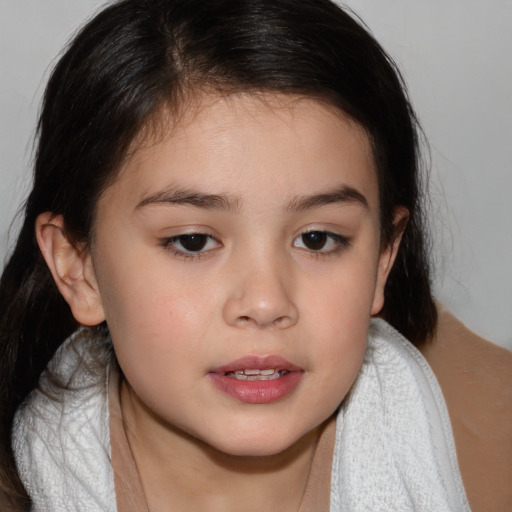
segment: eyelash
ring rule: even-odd
[[[317,258],[331,256],[339,254],[350,247],[350,238],[334,233],[327,231],[313,229],[302,233],[295,238],[292,245],[307,252],[312,256]],[[221,243],[208,233],[199,233],[182,234],[166,238],[161,241],[161,244],[164,249],[169,251],[174,255],[184,260],[197,260],[208,255],[214,248],[203,250],[213,240],[219,247]],[[335,247],[326,251],[323,247],[318,250],[299,246],[297,241],[300,240],[304,243],[304,237],[311,234],[319,235],[326,238],[324,246],[330,241],[335,244]],[[183,246],[183,240],[188,237],[206,237],[205,245],[196,251],[184,249],[180,249],[176,247],[177,243]]]
[[[323,248],[316,250],[304,246],[304,250],[309,252],[313,257],[324,257],[337,255],[350,247],[351,239],[339,234],[327,231],[312,229],[302,233],[294,239],[293,246],[301,249],[303,248],[296,245],[296,241],[301,240],[304,242],[304,237],[311,234],[320,235],[326,239],[325,242],[327,244],[329,240],[336,246],[328,250],[323,250]]]
[[[208,255],[213,249],[203,251],[202,248],[198,251],[194,251],[179,249],[175,246],[179,242],[183,247],[183,239],[187,237],[206,237],[206,241],[205,246],[212,241],[213,241],[220,245],[220,243],[210,234],[196,232],[198,233],[192,233],[182,234],[163,239],[161,244],[165,249],[169,251],[174,255],[184,260],[196,260]]]

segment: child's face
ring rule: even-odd
[[[240,95],[222,99],[209,97],[166,136],[147,143],[126,163],[116,181],[99,200],[95,238],[91,253],[103,308],[118,359],[130,388],[136,393],[139,423],[147,434],[158,431],[183,432],[231,455],[270,455],[286,449],[329,417],[346,395],[361,367],[370,317],[381,309],[385,278],[393,258],[393,248],[380,251],[378,185],[369,140],[357,125],[317,102],[280,97]]]

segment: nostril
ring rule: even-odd
[[[252,325],[258,326],[258,322],[253,319],[250,315],[241,315],[236,318],[235,324],[240,328],[244,328],[243,329],[247,328]]]
[[[274,321],[274,324],[280,327],[283,327],[294,322],[292,320],[289,316],[281,316]]]
[[[281,316],[270,321],[266,321],[253,317],[250,315],[239,315],[236,320],[236,324],[240,327],[246,327],[252,324],[256,326],[263,327],[268,327],[272,326],[280,328],[286,328],[294,324],[294,322],[292,318],[288,316]]]

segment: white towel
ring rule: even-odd
[[[350,394],[344,401],[337,419],[336,437],[331,482],[331,512],[349,511],[354,512],[410,512],[465,512],[470,510],[459,472],[450,421],[441,390],[432,371],[419,351],[384,320],[372,320],[367,350],[362,369]]]
[[[355,384],[338,412],[331,482],[331,512],[445,512],[466,512],[470,510],[460,476],[449,418],[439,385],[423,357],[412,345],[383,320],[372,320],[365,359]],[[40,386],[57,394],[58,401],[53,400],[39,390],[34,391],[16,415],[13,436],[13,446],[21,478],[33,500],[33,510],[37,512],[116,512],[116,505],[110,450],[107,387],[109,352],[106,348],[97,360],[90,357],[91,346],[99,343],[81,332],[61,347],[49,365],[77,390],[53,390],[44,374]]]
[[[53,395],[55,399],[51,398],[39,390],[35,390],[23,406],[19,409],[15,418],[13,434],[13,447],[20,477],[33,502],[33,512],[116,512],[116,506],[110,446],[106,367],[109,358],[107,349],[100,351],[99,361],[91,356],[93,345],[97,349],[105,344],[87,335],[87,331],[83,330],[74,335],[61,346],[50,363],[49,368],[73,389],[66,390],[54,388],[44,372],[40,380],[40,388]]]

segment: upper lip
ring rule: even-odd
[[[281,356],[273,355],[266,356],[248,355],[232,361],[226,364],[210,370],[210,373],[225,373],[234,372],[238,370],[251,369],[272,369],[290,371],[301,371],[303,369],[293,364]]]

